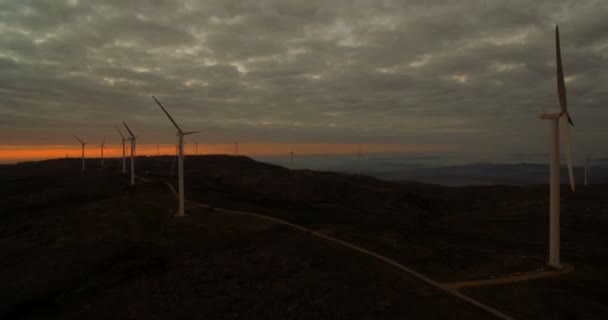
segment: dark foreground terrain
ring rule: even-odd
[[[119,173],[117,160],[110,160],[107,169],[99,170],[90,159],[87,173],[80,173],[77,158],[0,166],[2,206],[0,212],[0,317],[9,319],[50,318],[201,318],[327,319],[378,318],[484,318],[488,315],[372,258],[270,222],[198,208],[189,210],[186,218],[174,219],[176,200],[162,181],[177,182],[170,175],[172,157],[140,157],[137,161],[138,175],[158,182],[139,182],[136,188],[128,187],[128,178]],[[450,188],[412,183],[389,182],[361,176],[288,169],[256,162],[245,157],[199,156],[186,158],[186,198],[219,207],[263,213],[287,220],[382,253],[440,282],[488,278],[543,268],[547,243],[548,209],[547,186],[511,187],[500,186]],[[563,188],[562,241],[564,262],[575,266],[576,272],[558,277],[490,287],[466,288],[462,291],[516,318],[596,318],[608,313],[608,273],[608,238],[604,230],[608,225],[608,206],[606,186],[595,186],[572,193]]]

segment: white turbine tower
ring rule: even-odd
[[[131,178],[130,185],[135,185],[135,160],[136,142],[136,138],[130,129],[124,121],[123,120],[123,125],[125,126],[131,137],[130,139],[131,143],[131,159],[130,163],[131,169]]]
[[[116,128],[122,139],[122,156],[123,162],[122,160],[123,166],[122,173],[126,173],[126,155],[125,157],[126,149],[125,142],[130,140],[130,138],[125,138],[118,126],[114,125],[115,129]]]
[[[184,186],[184,167],[183,163],[184,157],[184,149],[183,151],[184,143],[183,145],[184,136],[200,132],[200,131],[186,132],[182,131],[178,125],[157,99],[153,97],[155,101],[167,116],[176,128],[178,130],[176,134],[178,137],[178,170],[179,180],[178,184],[179,198],[179,209],[178,216],[185,216],[185,209]]]
[[[103,169],[104,165],[104,155],[105,139],[105,135],[100,146],[101,148],[101,169]]]
[[[82,170],[84,173],[85,169],[85,148],[86,142],[83,141],[76,136],[74,134],[73,137],[81,143],[82,153]]]
[[[540,115],[540,119],[546,119],[551,120],[551,135],[552,139],[551,144],[550,181],[550,215],[549,238],[549,255],[548,264],[555,268],[561,268],[560,259],[560,179],[559,124],[558,120],[561,120],[567,161],[569,180],[573,192],[575,189],[572,162],[569,125],[574,125],[567,109],[566,92],[562,67],[559,37],[559,30],[557,26],[555,30],[556,44],[557,84],[560,107],[560,112],[556,113],[544,113]]]

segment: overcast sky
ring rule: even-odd
[[[538,119],[538,112],[558,107],[555,73],[554,25],[560,24],[563,61],[570,111],[576,126],[573,131],[574,151],[600,154],[608,141],[608,0],[558,1],[351,1],[258,1],[228,0],[206,1],[13,1],[1,0],[0,11],[0,145],[71,144],[73,132],[89,140],[118,137],[111,125],[125,119],[145,143],[174,143],[175,131],[150,96],[156,96],[185,130],[208,130],[198,141],[210,142],[261,142],[398,143],[448,146],[466,152],[490,152],[498,150],[519,154],[545,152],[549,143],[548,123]]]

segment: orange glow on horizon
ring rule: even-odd
[[[344,143],[238,143],[238,154],[248,156],[269,156],[288,155],[292,151],[298,155],[324,155],[355,154],[359,152],[359,144]],[[81,149],[78,145],[32,146],[6,146],[0,146],[0,162],[15,162],[69,157],[70,158],[81,158]],[[401,152],[410,153],[442,151],[448,148],[444,145],[418,144],[361,144],[361,153]],[[160,145],[152,144],[137,144],[136,155],[154,156],[159,155],[176,155],[176,145],[164,144]],[[205,144],[199,143],[198,148],[198,154],[202,155],[209,154],[235,154],[235,147],[233,143],[228,144],[224,143]],[[104,158],[114,158],[122,156],[122,145],[106,145],[104,149]],[[85,149],[85,158],[101,158],[101,147],[96,145],[87,145]],[[195,143],[189,143],[185,145],[185,155],[194,155],[197,149]],[[130,144],[126,145],[126,155],[130,156]]]

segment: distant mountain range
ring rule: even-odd
[[[547,184],[549,177],[549,166],[540,164],[507,164],[475,163],[467,165],[433,167],[429,168],[421,166],[402,167],[398,169],[386,170],[380,168],[376,170],[368,169],[363,173],[382,179],[412,181],[451,186],[474,185],[524,185]],[[608,167],[592,167],[589,184],[608,184]],[[574,173],[576,185],[584,184],[584,167],[575,167]],[[561,166],[561,184],[569,183],[566,165]]]
[[[450,163],[440,156],[378,156],[371,155],[360,161],[351,156],[299,156],[292,165],[288,159],[279,157],[273,158],[263,158],[259,160],[295,169],[306,169],[341,172],[367,175],[386,180],[409,181],[450,186],[479,185],[523,185],[548,184],[549,172],[548,164],[534,162],[543,160],[535,158],[546,158],[546,155],[539,155],[533,158],[533,162],[522,161],[518,163],[513,162],[521,159],[512,157],[505,159],[504,163],[479,162],[470,164],[462,163]],[[591,164],[590,184],[608,184],[608,158],[595,158]],[[584,166],[575,166],[575,183],[581,186],[584,182]],[[562,159],[562,184],[568,184],[567,170],[565,164],[565,159]]]

